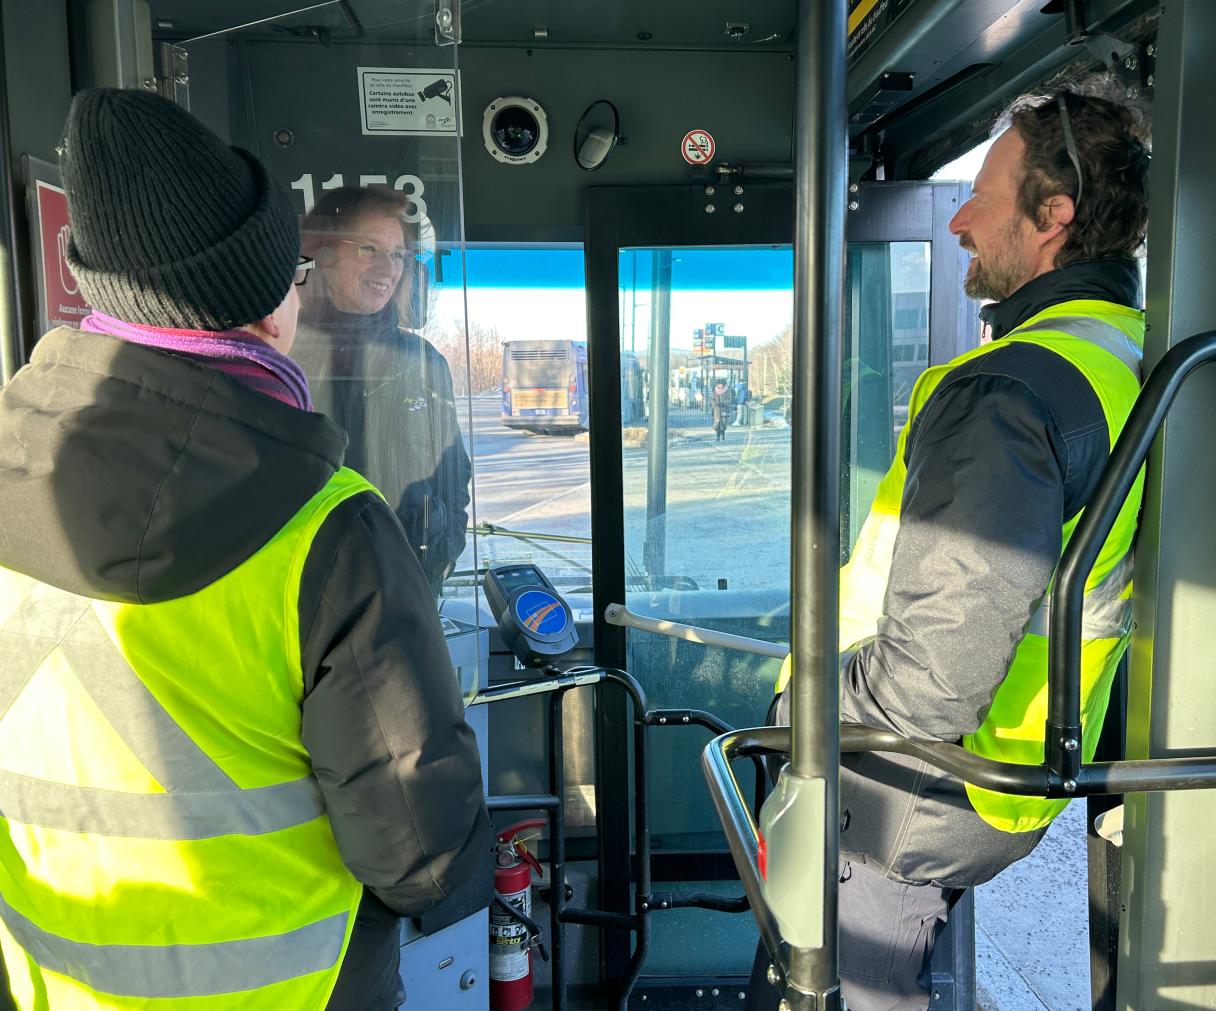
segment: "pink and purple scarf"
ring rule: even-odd
[[[313,410],[306,376],[295,362],[245,331],[235,330],[213,332],[159,327],[129,323],[93,310],[81,323],[81,329],[112,336],[137,344],[198,358],[259,392],[306,411]]]

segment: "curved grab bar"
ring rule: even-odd
[[[720,735],[708,744],[702,753],[702,769],[738,873],[768,952],[782,952],[784,943],[774,913],[765,896],[759,870],[759,829],[730,763],[736,759],[788,753],[791,742],[790,727],[764,727],[739,730]],[[841,727],[841,752],[880,751],[908,754],[981,787],[1024,796],[1070,796],[1051,786],[1047,765],[1026,766],[995,762],[969,753],[959,745],[946,742],[913,740],[886,731],[845,723]],[[1142,791],[1210,788],[1216,786],[1216,756],[1098,763],[1087,767],[1076,794],[1119,794]],[[784,983],[787,959],[774,958],[773,966]]]
[[[734,650],[783,660],[789,653],[789,648],[780,644],[661,619],[656,619],[636,614],[622,604],[612,603],[605,608],[605,621],[609,624],[653,633],[700,644]]]
[[[718,736],[707,745],[702,754],[702,769],[746,896],[767,949],[774,953],[780,950],[782,942],[776,919],[764,895],[758,867],[759,853],[759,831],[754,817],[731,766],[733,758],[771,753],[789,749],[789,728],[771,728],[767,727],[735,731]]]
[[[1216,329],[1190,336],[1170,349],[1152,369],[1131,411],[1092,496],[1063,555],[1058,568],[1049,631],[1049,706],[1044,761],[1068,795],[1081,791],[1067,789],[1067,784],[1078,785],[1082,778],[1081,713],[1081,630],[1085,583],[1182,384],[1198,367],[1216,359]]]

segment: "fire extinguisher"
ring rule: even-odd
[[[531,893],[532,871],[543,877],[541,865],[518,838],[520,832],[546,826],[543,818],[522,821],[499,832],[497,836],[498,845],[494,878],[495,900],[490,909],[489,942],[490,1007],[495,1011],[525,1011],[533,1002],[532,947],[539,946],[542,956],[547,960],[540,929],[531,918]]]

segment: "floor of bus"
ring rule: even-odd
[[[1088,1011],[1090,1006],[1085,802],[1072,803],[1052,826],[1032,855],[976,890],[976,1011]],[[721,932],[697,941],[686,933],[692,922],[682,923],[692,911],[682,910],[664,914],[662,938],[652,935],[655,957],[649,967],[663,972],[666,950],[674,946],[686,952],[689,963],[722,961],[723,949],[729,949],[732,962],[749,961],[752,941],[740,945],[732,934],[753,932],[742,920],[717,924]],[[660,1007],[667,1011],[682,1011],[683,1007],[705,1011],[742,1006],[737,987],[707,983],[700,994],[686,985],[655,992],[655,979],[643,977],[638,992],[650,989],[655,996],[643,1004],[636,993],[630,1008]],[[571,1011],[606,1008],[604,998],[574,984],[568,994]],[[538,966],[538,988],[534,1011],[542,1011],[551,1006],[544,966]],[[568,929],[569,958],[577,963],[588,932]],[[579,864],[567,866],[577,884]],[[736,946],[742,954],[733,958]]]

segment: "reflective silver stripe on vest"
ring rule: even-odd
[[[261,788],[241,789],[172,718],[122,656],[87,599],[33,583],[29,595],[0,629],[0,646],[6,661],[0,668],[0,720],[40,666],[55,649],[62,652],[81,685],[136,758],[167,792],[143,794],[62,784],[0,769],[0,814],[14,822],[51,829],[104,836],[188,841],[231,835],[253,836],[287,829],[313,820],[324,813],[324,802],[313,776]]]
[[[198,945],[140,946],[130,945],[98,945],[64,939],[44,930],[0,899],[0,919],[21,947],[42,967],[66,976],[104,994],[146,998],[176,998],[209,996],[257,989],[333,967],[341,954],[349,914],[344,912],[280,935]]]
[[[1012,330],[1007,336],[1042,331],[1060,331],[1098,346],[1114,355],[1128,367],[1139,380],[1142,374],[1143,350],[1119,328],[1111,324],[1091,317],[1070,316],[1045,318],[1031,325]]]
[[[264,787],[213,793],[185,793],[141,794],[61,784],[0,769],[0,815],[16,823],[92,835],[169,840],[198,840],[227,835],[253,836],[283,830],[308,822],[324,813],[325,807],[317,782],[312,776]]]
[[[167,792],[233,791],[239,787],[182,729],[152,694],[113,644],[93,609],[90,605],[87,611],[59,647],[69,662],[78,679],[110,724],[139,761]]]
[[[0,630],[0,654],[5,660],[0,666],[0,720],[4,715],[44,660],[72,631],[87,609],[87,602],[51,587],[30,581],[28,594],[9,616]]]
[[[1132,625],[1132,600],[1126,594],[1132,578],[1133,556],[1129,551],[1097,586],[1085,593],[1081,633],[1083,640],[1120,638],[1130,633]],[[1038,608],[1031,617],[1025,628],[1026,633],[1046,637],[1050,628],[1052,595],[1045,594]]]

